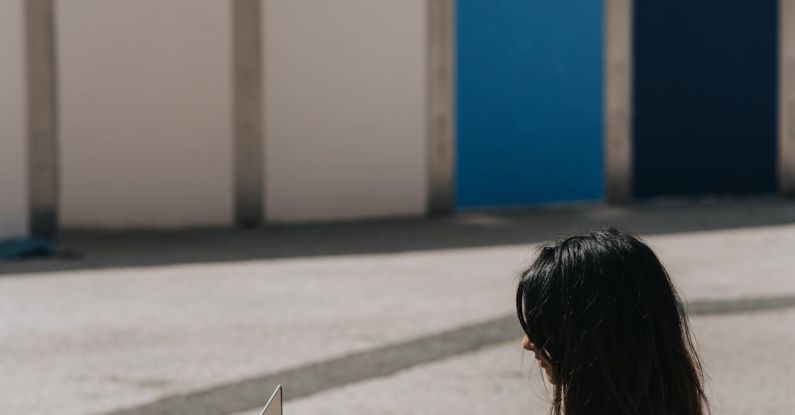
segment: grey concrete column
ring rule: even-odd
[[[56,50],[54,0],[25,0],[25,30],[26,38],[28,141],[29,167],[28,171],[29,183],[30,229],[34,236],[49,237],[54,236],[58,229],[59,170],[58,155],[57,55]]]
[[[778,145],[778,174],[779,190],[782,195],[795,196],[795,0],[780,0],[779,7],[779,68]]]
[[[260,225],[263,220],[263,177],[264,173],[262,151],[263,142],[262,113],[263,78],[262,69],[261,0],[233,0],[233,57],[234,95],[233,99],[234,139],[234,180],[235,214],[237,225],[247,227]]]
[[[427,98],[427,108],[428,206],[427,210],[430,215],[451,213],[455,207],[454,183],[455,155],[455,116],[454,111],[455,91],[455,45],[454,0],[427,0]]]
[[[606,198],[608,203],[617,204],[626,203],[632,198],[632,115],[633,111],[632,94],[632,60],[632,0],[605,0],[605,27],[604,32],[605,52],[605,160]]]

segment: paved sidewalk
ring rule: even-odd
[[[348,386],[315,395],[310,398],[287,403],[284,411],[290,415],[407,414],[547,414],[549,396],[532,356],[521,352],[518,340],[477,352],[406,371],[389,377],[366,383]],[[713,413],[724,415],[759,414],[772,415],[791,415],[795,406],[795,356],[791,351],[795,343],[795,311],[778,311],[737,316],[701,317],[694,319],[694,329],[699,340],[705,366],[711,378],[708,385],[714,400]],[[758,338],[771,340],[754,346],[752,351],[742,350],[737,344],[755,344]],[[237,414],[255,414],[254,410]]]
[[[795,293],[795,203],[772,201],[721,205],[544,211],[498,215],[467,215],[441,221],[314,227],[246,232],[196,231],[187,233],[73,234],[65,237],[65,247],[83,258],[0,265],[0,339],[0,390],[4,390],[0,413],[45,413],[57,408],[60,414],[124,413],[131,414],[184,413],[174,410],[200,407],[190,414],[255,413],[275,373],[292,373],[296,381],[286,390],[307,392],[287,402],[288,413],[382,413],[420,414],[477,413],[478,408],[498,408],[491,413],[523,413],[542,406],[527,356],[523,361],[510,324],[516,274],[530,260],[535,244],[564,230],[607,222],[645,231],[688,300],[714,314],[693,317],[712,380],[714,398],[720,414],[785,414],[793,411],[793,362],[795,314],[790,309]],[[389,355],[395,367],[381,367],[378,357]],[[497,332],[481,325],[496,321]],[[366,370],[345,371],[366,362]]]

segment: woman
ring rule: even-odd
[[[523,347],[534,353],[547,378],[554,386],[551,413],[556,415],[647,414],[703,415],[710,412],[702,384],[702,368],[695,350],[681,302],[665,269],[650,248],[633,236],[611,229],[565,239],[553,245],[543,247],[534,263],[522,274],[517,293],[517,313],[525,335]]]

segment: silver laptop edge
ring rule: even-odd
[[[278,385],[271,396],[267,403],[259,415],[282,415],[282,385]]]

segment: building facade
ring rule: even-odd
[[[721,195],[792,193],[795,188],[795,135],[791,131],[795,36],[784,22],[795,19],[795,9],[789,0],[698,2],[573,1],[457,0],[6,0],[0,3],[0,191],[0,236],[49,235],[67,228],[161,228],[299,223],[445,214],[455,210],[579,202],[627,202],[635,199]]]

